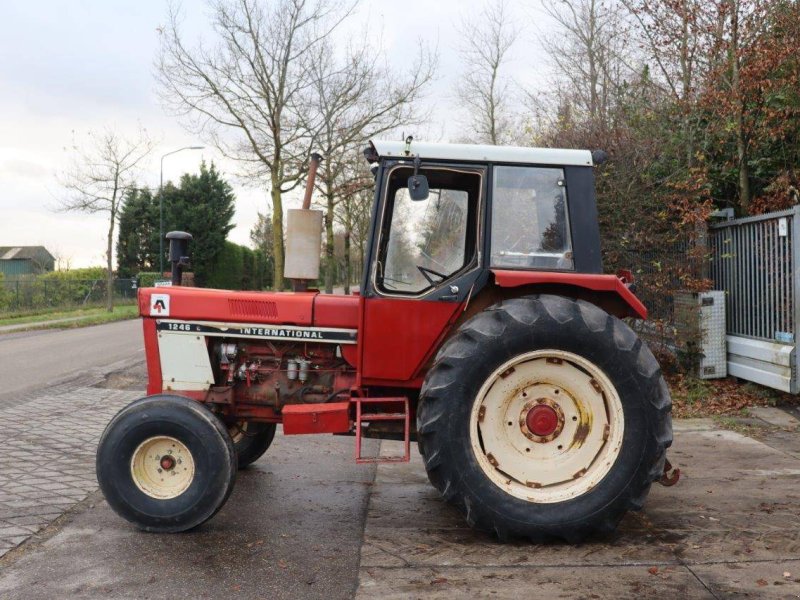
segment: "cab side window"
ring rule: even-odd
[[[564,173],[562,169],[532,167],[498,166],[493,169],[491,243],[491,266],[496,267],[570,270],[574,269]]]

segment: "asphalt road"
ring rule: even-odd
[[[6,405],[34,392],[86,376],[110,370],[115,366],[142,360],[144,356],[141,323],[138,319],[76,329],[34,331],[0,335],[0,407]]]

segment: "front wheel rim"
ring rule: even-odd
[[[534,503],[550,503],[566,501],[588,493],[609,473],[621,450],[624,428],[624,414],[619,394],[604,372],[595,364],[581,356],[561,350],[538,350],[517,356],[501,365],[488,377],[475,398],[470,417],[470,442],[479,466],[494,484],[513,496]]]
[[[133,453],[130,465],[131,477],[138,489],[148,496],[160,500],[168,500],[178,497],[188,489],[194,479],[195,469],[194,459],[187,446],[177,439],[169,436],[154,436],[142,442]]]

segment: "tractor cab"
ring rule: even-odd
[[[387,293],[418,295],[425,294],[442,282],[477,267],[592,273],[601,273],[600,245],[595,198],[592,155],[589,151],[498,147],[454,144],[424,144],[375,141],[364,153],[377,166],[376,227],[381,235],[372,239],[379,269],[370,273],[370,285]],[[407,184],[418,175],[427,179],[427,196],[414,200]],[[408,255],[409,244],[416,248],[416,256]]]
[[[309,208],[319,156],[313,154],[302,208],[288,211],[285,273],[295,291],[252,292],[181,287],[181,271],[188,263],[189,234],[169,233],[174,287],[139,289],[148,374],[148,395],[122,410],[106,428],[97,450],[97,479],[110,506],[120,515],[147,531],[176,532],[194,528],[213,516],[229,497],[237,471],[262,458],[281,426],[283,435],[333,434],[354,436],[356,462],[408,462],[411,441],[417,440],[428,477],[444,498],[464,512],[470,525],[495,532],[497,536],[576,541],[596,532],[610,532],[627,511],[641,508],[652,482],[673,483],[665,453],[672,440],[669,392],[653,354],[622,318],[646,318],[647,311],[630,289],[631,277],[603,274],[593,181],[593,156],[589,151],[420,143],[408,138],[405,142],[373,141],[364,152],[377,178],[364,276],[359,295],[327,295],[312,288],[319,274],[322,214]],[[403,441],[401,454],[363,456],[361,441],[366,437]]]
[[[514,292],[509,289],[542,286],[598,301],[620,316],[646,317],[646,310],[618,277],[602,274],[592,155],[589,151],[427,143],[374,141],[363,151],[377,177],[370,243],[361,289],[364,316],[362,377],[369,381],[419,381],[441,337],[455,321]],[[427,194],[414,199],[415,179],[421,179]]]

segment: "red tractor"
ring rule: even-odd
[[[670,395],[653,354],[622,319],[646,317],[646,309],[630,290],[630,278],[602,274],[592,155],[590,151],[417,143],[405,142],[374,142],[364,151],[377,179],[371,229],[361,292],[351,296],[323,294],[306,286],[318,276],[321,214],[307,208],[318,157],[312,162],[304,208],[288,212],[286,276],[294,281],[295,292],[247,292],[179,287],[189,234],[170,233],[174,286],[139,290],[149,381],[146,396],[120,411],[106,428],[97,451],[97,477],[108,503],[118,514],[147,531],[178,532],[198,526],[218,512],[230,494],[237,472],[267,451],[280,423],[284,434],[325,433],[354,435],[357,462],[407,461],[410,441],[416,439],[431,483],[478,528],[493,531],[499,536],[577,541],[594,532],[611,532],[627,511],[641,509],[652,483],[665,474],[666,452],[672,441]],[[362,457],[364,437],[403,440],[405,452],[397,457]]]

